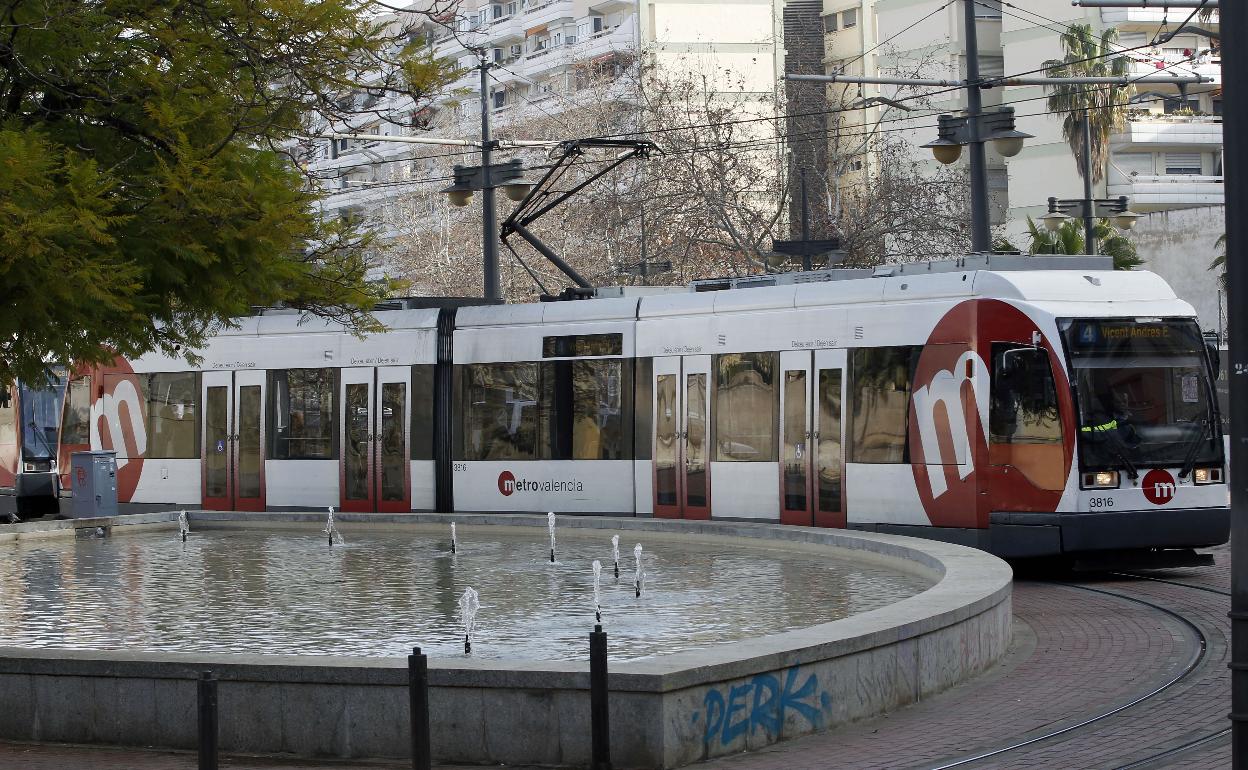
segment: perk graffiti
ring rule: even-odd
[[[759,674],[742,683],[708,690],[704,698],[704,710],[693,712],[691,723],[704,723],[704,744],[708,749],[728,746],[738,739],[762,730],[770,741],[777,739],[787,718],[792,714],[816,730],[823,726],[825,712],[831,707],[831,695],[820,690],[816,674],[803,672],[795,665],[783,672],[783,682],[780,675],[772,673]]]

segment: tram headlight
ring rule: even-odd
[[[1223,477],[1222,468],[1198,468],[1193,471],[1193,482],[1197,485],[1203,485],[1221,483]]]
[[[1083,474],[1083,488],[1094,489],[1119,488],[1119,473],[1116,471],[1098,471],[1096,472],[1088,472]]]
[[[27,472],[35,472],[36,468],[34,463],[28,462],[24,464],[24,470]]]

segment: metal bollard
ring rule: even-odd
[[[210,671],[204,671],[198,681],[198,770],[218,770],[218,711],[217,680]]]
[[[607,634],[602,631],[601,625],[595,625],[594,631],[590,633],[590,700],[591,728],[591,770],[611,770],[608,698],[607,663]]]
[[[427,656],[421,653],[420,647],[414,647],[412,653],[408,658],[412,759],[413,770],[431,770],[431,754],[429,713]]]

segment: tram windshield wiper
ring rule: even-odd
[[[1194,469],[1199,451],[1204,445],[1209,436],[1212,425],[1210,420],[1206,419],[1202,421],[1202,428],[1198,437],[1194,440],[1189,448],[1179,472],[1179,479],[1187,478],[1191,474]]]

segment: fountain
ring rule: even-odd
[[[640,599],[644,586],[645,575],[642,564],[642,544],[635,544],[634,553],[636,565],[636,570],[634,583],[635,589],[635,596]]]
[[[452,521],[450,525],[451,533],[451,553],[456,555],[457,551],[457,547],[456,524]]]
[[[617,582],[620,576],[619,561],[620,557],[619,548],[619,535],[613,535],[611,539],[612,545],[612,553],[614,565],[614,575]]]
[[[480,606],[478,593],[472,588],[468,586],[458,603],[460,617],[464,632],[464,650],[466,656],[472,653],[472,642],[475,636],[475,626],[476,616]]]
[[[594,592],[595,614],[596,622],[601,623],[602,618],[601,613],[601,600],[600,581],[602,566],[600,560],[593,560],[592,565],[594,579],[593,588]]]
[[[549,534],[550,548],[550,563],[555,563],[555,547],[556,549],[555,522],[556,518],[554,512],[548,512],[547,518],[547,522]]]
[[[328,512],[328,516],[326,526],[322,533],[327,535],[328,543],[331,547],[336,543],[341,545],[345,542],[340,532],[337,530],[334,519],[334,507],[329,505]]]
[[[178,526],[182,542],[186,542],[190,531],[189,522],[186,510],[184,509],[178,514]]]

